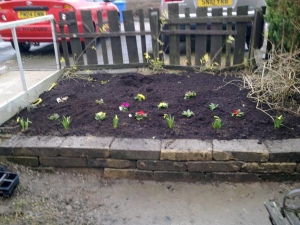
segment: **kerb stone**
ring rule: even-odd
[[[153,178],[153,172],[151,171],[145,171],[133,169],[117,169],[105,168],[104,171],[104,176],[105,178],[122,179],[131,179],[148,180],[152,180]]]
[[[180,139],[176,140],[168,139],[166,140],[162,140],[162,144],[160,160],[186,161],[208,161],[212,160],[212,143],[209,141],[204,141],[192,139]]]
[[[13,148],[12,154],[18,156],[58,156],[59,154],[58,150],[61,144],[65,138],[61,137],[49,136],[35,136],[31,137],[21,137]]]
[[[160,150],[161,142],[160,140],[144,139],[133,139],[121,138],[117,138],[113,140],[113,141],[110,148],[110,158],[121,159],[130,159],[134,160],[145,159],[153,160],[157,159],[158,160],[160,156]]]
[[[213,140],[213,159],[217,161],[225,161],[232,160],[250,162],[264,162],[268,161],[269,156],[269,152],[264,144],[258,144],[256,140],[235,139],[227,141],[223,140]]]
[[[235,172],[240,171],[242,164],[241,162],[215,162],[211,161],[213,162],[188,162],[188,171],[195,172]]]
[[[0,139],[0,155],[5,155],[7,156],[12,155],[12,149],[18,142],[20,138],[20,136],[13,136],[10,138]]]
[[[270,157],[269,161],[274,162],[300,162],[300,139],[284,139],[286,140],[282,140],[266,141],[264,142],[266,145],[270,153]]]
[[[59,150],[60,156],[69,157],[81,157],[102,158],[108,158],[109,156],[109,147],[113,140],[113,137],[102,137],[86,136],[78,137],[72,136],[66,138],[61,145]]]

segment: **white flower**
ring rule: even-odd
[[[132,114],[127,115],[131,118],[132,116]]]
[[[60,98],[57,98],[56,101],[59,103],[64,101]]]
[[[119,106],[119,110],[122,111],[123,109],[123,107],[121,106]]]

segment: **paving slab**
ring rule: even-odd
[[[270,153],[270,157],[269,161],[276,162],[300,162],[300,139],[287,139],[283,140],[278,140],[266,141],[264,142],[268,148],[268,149]]]

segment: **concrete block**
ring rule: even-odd
[[[213,162],[188,162],[188,171],[195,172],[235,172],[240,171],[242,164],[241,162],[233,162],[235,161],[227,162],[215,162],[211,161]]]
[[[143,170],[168,171],[187,171],[187,167],[186,162],[182,162],[166,161],[148,160],[139,160],[137,163],[137,168]]]
[[[242,170],[246,172],[253,173],[294,173],[296,170],[297,164],[295,163],[244,163],[242,167]]]
[[[300,162],[300,139],[287,139],[283,140],[266,141],[264,142],[269,150],[270,156],[269,161],[274,162]]]
[[[273,174],[260,174],[258,175],[262,181],[273,182],[282,182],[289,181],[287,182],[294,181],[300,182],[300,176],[299,172],[298,174],[277,174],[271,173]]]
[[[108,158],[109,156],[109,147],[113,140],[113,137],[104,137],[84,136],[80,137],[70,136],[71,137],[66,137],[66,138],[62,143],[59,150],[60,156],[69,157],[80,157],[101,158]]]
[[[26,166],[32,167],[36,167],[39,166],[39,162],[37,157],[33,157],[19,156],[0,156],[0,162],[10,162],[21,165]]]
[[[255,140],[233,139],[235,140],[228,140],[230,141],[222,140],[213,140],[213,159],[219,161],[225,161],[232,160],[250,162],[264,162],[268,161],[269,157],[269,153],[265,145],[263,144],[258,144],[258,140],[256,140]]]
[[[154,179],[158,181],[178,181],[191,182],[204,181],[204,173],[194,173],[184,172],[166,171],[154,171]]]
[[[118,159],[114,159],[96,158],[88,158],[87,161],[87,166],[89,167],[93,167],[110,168],[125,169],[132,168],[136,168],[136,161],[124,160]]]
[[[110,152],[110,158],[121,159],[137,159],[135,160],[144,159],[156,159],[158,160],[160,156],[160,150],[161,142],[160,140],[146,139],[133,139],[121,138],[118,138],[114,139],[111,145]]]
[[[122,179],[129,179],[148,180],[152,180],[153,178],[153,172],[151,171],[147,171],[132,169],[117,169],[105,168],[104,171],[104,176],[105,178]]]
[[[256,182],[260,181],[260,180],[259,176],[253,173],[206,173],[205,176],[205,180],[210,182],[214,181],[227,182]]]
[[[160,160],[186,161],[208,161],[212,160],[212,143],[209,141],[204,141],[192,139],[178,139],[176,140],[168,139],[166,140],[162,140],[162,144]]]
[[[39,157],[40,165],[44,167],[51,167],[49,166],[56,167],[85,167],[87,166],[87,162],[86,158],[80,158],[62,157]]]
[[[25,137],[21,136],[16,145],[13,148],[12,154],[18,156],[58,156],[59,154],[59,148],[64,139],[64,137],[47,136],[41,136]]]

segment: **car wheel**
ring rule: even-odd
[[[25,42],[23,43],[18,43],[20,52],[23,53],[29,52],[31,46],[30,42]],[[12,41],[11,43],[13,48],[15,49],[14,43]]]

